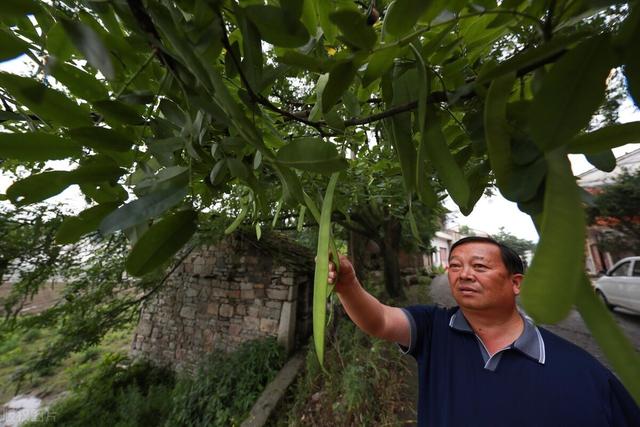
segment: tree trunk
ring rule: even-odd
[[[349,241],[349,256],[353,264],[356,275],[361,282],[361,283],[366,279],[367,267],[366,263],[367,261],[366,250],[368,238],[351,230]]]
[[[384,223],[384,238],[381,246],[381,250],[383,255],[383,261],[385,288],[388,294],[392,298],[404,298],[404,292],[401,281],[399,262],[399,252],[401,233],[401,224],[397,219],[393,217]]]

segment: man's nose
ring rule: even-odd
[[[472,278],[472,271],[471,267],[467,265],[463,265],[460,270],[460,274],[459,275],[461,279],[468,279]]]

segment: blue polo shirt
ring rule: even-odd
[[[457,307],[449,309],[432,306],[413,306],[403,309],[411,326],[411,343],[406,352],[416,358],[418,365],[419,385],[418,426],[489,426],[494,427],[505,426],[561,426],[565,427],[640,426],[640,409],[616,377],[584,350],[542,328],[538,328],[526,316],[523,334],[512,344],[491,356]]]

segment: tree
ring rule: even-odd
[[[495,240],[506,245],[515,251],[523,260],[527,260],[527,253],[533,252],[536,248],[536,244],[530,240],[518,238],[518,237],[506,231],[504,227],[500,227],[498,234],[492,236]]]
[[[53,1],[5,0],[0,11],[1,60],[25,53],[36,63],[37,72],[26,77],[0,72],[1,118],[6,133],[0,134],[0,156],[26,166],[32,174],[10,186],[5,197],[22,206],[41,201],[76,183],[93,205],[74,220],[96,226],[104,236],[125,230],[134,239],[125,265],[130,273],[143,276],[162,266],[184,246],[202,222],[197,212],[227,210],[238,214],[229,231],[243,221],[254,225],[275,210],[276,200],[286,207],[305,205],[320,224],[318,254],[326,254],[331,241],[329,221],[334,188],[343,182],[335,174],[351,167],[344,154],[371,140],[393,147],[406,199],[429,203],[433,190],[428,180],[432,172],[464,213],[469,213],[493,177],[499,190],[535,220],[542,235],[523,290],[522,301],[528,313],[541,322],[559,322],[575,303],[632,393],[640,400],[640,364],[636,353],[592,294],[583,270],[584,210],[567,158],[568,152],[611,157],[609,149],[637,139],[640,123],[612,124],[591,132],[583,132],[605,100],[607,76],[620,66],[635,104],[640,103],[640,64],[636,50],[640,35],[640,8],[637,1],[624,4],[586,0],[567,2],[483,1],[469,2],[269,0],[175,0]],[[332,175],[322,201],[303,184],[309,174]],[[327,291],[322,274],[326,259],[318,256],[317,308],[324,310]],[[42,161],[68,158],[74,170],[42,170]],[[278,195],[264,185],[278,179]]]
[[[611,230],[601,236],[603,248],[612,253],[619,254],[635,254],[640,253],[640,170],[632,173],[626,170],[612,184],[603,188],[602,192],[595,195],[592,207],[589,211],[591,225],[602,225]]]

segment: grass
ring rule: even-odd
[[[100,345],[90,347],[84,351],[73,354],[59,366],[54,366],[40,374],[34,374],[25,382],[18,384],[12,382],[12,375],[24,365],[25,361],[38,354],[54,337],[54,329],[34,329],[25,333],[16,331],[2,336],[0,342],[0,402],[5,403],[17,394],[28,394],[35,395],[45,400],[51,400],[61,393],[69,389],[94,369],[105,355],[112,353],[120,353],[128,351],[134,326],[133,324],[126,328],[108,333]]]
[[[397,426],[415,423],[416,416],[415,405],[417,390],[417,381],[414,362],[401,354],[396,345],[366,336],[345,316],[338,316],[336,322],[329,327],[325,357],[325,373],[319,365],[313,348],[308,348],[305,368],[294,384],[290,388],[284,400],[275,411],[268,423],[269,427],[334,425]],[[398,306],[429,303],[429,287],[430,279],[421,277],[418,285],[406,289],[407,300],[393,303]],[[376,296],[380,297],[381,283],[370,287]]]

